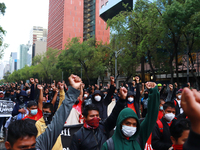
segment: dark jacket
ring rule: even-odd
[[[97,106],[99,110],[99,114],[101,119],[104,120],[107,118],[107,108],[110,103],[111,103],[113,94],[114,94],[115,88],[113,85],[111,85],[107,95],[104,99],[102,92],[99,90],[95,90],[95,91],[92,96],[92,103],[96,105]],[[97,94],[101,95],[101,100],[102,101],[98,102],[95,100],[94,99],[95,94]]]
[[[73,136],[70,147],[70,150],[95,150],[99,149],[100,150],[104,142],[108,139],[110,131],[115,127],[117,118],[120,112],[126,105],[126,101],[121,99],[116,103],[116,105],[111,114],[104,122],[100,122],[99,127],[95,130],[87,129],[83,127],[76,132]]]
[[[172,143],[170,137],[171,136],[170,133],[169,125],[167,123],[164,119],[163,117],[161,120],[161,121],[163,125],[163,133],[161,133],[159,128],[157,124],[156,124],[152,133],[152,146],[154,150],[168,150],[172,145]]]
[[[22,102],[18,100],[20,99],[17,99],[16,105],[14,107],[12,112],[12,116],[15,116],[19,114],[18,110],[19,112],[19,109],[26,108],[28,99],[27,96],[26,92],[22,90],[18,95],[17,97],[19,98],[19,96],[24,96],[24,101]]]
[[[188,138],[183,147],[183,150],[199,150],[200,148],[200,141],[199,143],[200,139],[200,134],[198,134],[194,132],[191,130],[190,131]]]
[[[129,108],[126,108],[120,112],[120,113],[117,120],[116,129],[113,136],[112,137],[114,144],[114,146],[115,150],[140,150],[144,149],[144,147],[151,133],[153,128],[155,125],[157,118],[159,106],[160,95],[156,86],[154,89],[150,89],[149,95],[148,112],[146,117],[140,125],[139,119],[133,110]],[[131,117],[134,118],[137,120],[137,130],[135,134],[127,140],[123,135],[121,129],[121,125],[124,120]],[[101,150],[108,150],[107,142],[106,144],[105,142]]]

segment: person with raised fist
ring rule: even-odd
[[[124,86],[120,90],[120,98],[116,104],[110,116],[104,121],[102,120],[100,116],[100,112],[98,108],[95,104],[90,104],[85,106],[82,113],[84,117],[84,124],[73,136],[70,147],[71,150],[95,150],[99,149],[100,150],[103,144],[107,139],[109,136],[110,131],[115,127],[116,123],[117,117],[122,109],[125,108],[126,104],[127,90]],[[112,81],[114,81],[113,77],[112,79],[111,77]]]
[[[23,149],[28,149],[47,150],[51,150],[55,143],[62,130],[66,120],[72,108],[72,107],[80,93],[80,87],[82,83],[82,79],[75,75],[71,75],[69,78],[69,82],[71,86],[69,86],[69,88],[66,94],[65,95],[65,99],[62,103],[60,107],[56,112],[51,122],[46,129],[45,132],[36,138],[37,134],[37,129],[34,124],[29,120],[31,119],[19,120],[14,122],[9,125],[8,130],[8,135],[6,143],[5,141],[5,146],[7,150],[15,149],[15,150],[20,148],[23,147]]]
[[[120,113],[118,117],[116,125],[116,129],[113,136],[104,143],[102,149],[100,150],[108,150],[112,149],[119,150],[140,150],[144,149],[144,147],[149,137],[156,122],[158,113],[159,103],[160,97],[160,93],[158,92],[158,88],[154,82],[147,82],[146,84],[146,88],[149,89],[149,97],[148,108],[146,117],[141,124],[137,116],[137,115],[132,109],[128,108],[123,109]],[[126,99],[128,93],[124,92],[123,97],[123,99]]]

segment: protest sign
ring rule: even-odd
[[[15,104],[11,101],[5,100],[0,100],[0,117],[10,117],[12,113],[14,105]]]

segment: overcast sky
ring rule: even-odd
[[[0,24],[3,28],[3,29],[7,31],[6,35],[3,42],[9,44],[9,46],[4,52],[3,62],[4,61],[8,61],[11,52],[18,52],[20,44],[27,44],[29,40],[30,36],[30,31],[33,26],[41,26],[45,28],[49,27],[48,26],[48,14],[49,0],[0,0],[0,3],[4,2],[7,8],[4,16],[0,15]]]

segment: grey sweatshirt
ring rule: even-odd
[[[55,143],[62,130],[64,126],[65,122],[67,119],[69,115],[73,105],[76,101],[80,93],[80,91],[75,89],[74,88],[70,86],[66,94],[65,95],[65,99],[60,107],[55,114],[51,122],[47,127],[45,130],[45,132],[38,137],[36,139],[36,149],[43,150],[51,150]]]

